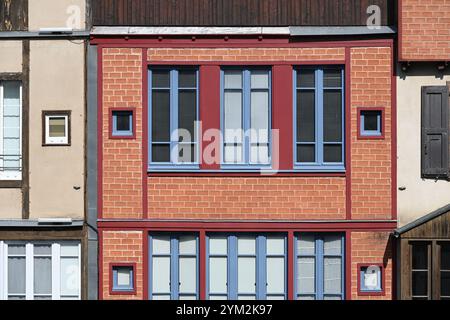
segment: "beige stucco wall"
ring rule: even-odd
[[[22,41],[3,41],[3,39],[0,43],[0,73],[22,73]]]
[[[22,196],[21,189],[0,189],[0,219],[21,219],[22,215]]]
[[[86,0],[29,0],[29,31],[36,31],[40,28],[46,28],[69,27],[74,29],[83,30],[85,29],[86,17]]]
[[[84,217],[84,116],[85,100],[84,83],[84,42],[63,40],[31,41],[30,46],[30,218],[49,217],[65,217],[80,218]],[[71,110],[71,147],[42,147],[42,110]],[[75,191],[74,187],[82,187]]]
[[[448,70],[443,74],[438,72],[434,65],[426,66],[420,66],[414,65],[408,71],[406,75],[399,69],[397,102],[398,104],[398,115],[397,119],[398,129],[398,187],[406,187],[405,191],[398,191],[398,208],[399,226],[402,226],[422,216],[450,203],[450,182],[446,181],[437,181],[421,178],[421,86],[437,85],[442,86],[446,85],[446,81],[450,81],[450,71]]]

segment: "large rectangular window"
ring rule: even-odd
[[[21,180],[22,176],[21,169],[22,171],[22,92],[21,83],[18,81],[0,81],[0,180]]]
[[[338,234],[334,235],[330,234],[315,234],[303,233],[297,235],[295,253],[296,251],[296,262],[295,266],[296,280],[295,286],[297,299],[302,300],[344,300],[344,237]]]
[[[199,118],[198,113],[198,70],[193,68],[155,68],[149,70],[149,122],[150,126],[149,135],[150,144],[149,149],[150,168],[156,169],[161,168],[169,168],[173,169],[180,168],[184,169],[189,168],[198,168],[198,132],[197,123]]]
[[[271,162],[270,141],[271,143],[271,71],[263,69],[226,69],[222,71],[221,83],[222,91],[222,103],[221,122],[223,139],[222,158],[222,167],[245,168],[269,166]]]
[[[345,169],[344,162],[345,147],[344,138],[345,127],[344,120],[344,72],[342,67],[329,66],[331,67],[298,67],[294,73],[294,85],[295,89],[294,100],[294,122],[295,134],[294,159],[296,169],[308,171],[341,171]]]
[[[32,243],[16,242],[0,242],[0,299],[7,300],[77,300],[81,299],[81,281],[80,277],[81,265],[81,254],[80,243],[72,242],[53,243],[41,242]]]
[[[159,234],[154,234],[149,237],[150,249],[150,299],[157,300],[194,300],[199,298],[198,281],[198,236],[190,234],[171,235]]]
[[[215,300],[242,300],[287,299],[286,280],[287,267],[286,258],[286,238],[281,235],[209,235],[207,242],[207,289],[208,299]]]

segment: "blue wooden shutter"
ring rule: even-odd
[[[421,152],[422,156],[422,176],[430,178],[447,178],[449,175],[449,143],[448,139],[449,123],[449,92],[447,86],[431,86],[427,87],[422,87],[422,148]]]

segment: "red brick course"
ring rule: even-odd
[[[450,0],[401,0],[401,32],[400,47],[401,51],[400,60],[433,60],[450,61]]]

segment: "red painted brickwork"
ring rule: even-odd
[[[351,232],[351,286],[352,300],[392,300],[392,294],[393,270],[392,265],[392,242],[389,240],[390,232]],[[382,296],[358,296],[358,264],[383,264],[384,268],[385,286],[385,294]]]
[[[352,147],[351,157],[352,173],[351,179],[352,183],[352,219],[390,219],[391,215],[391,138],[391,80],[392,70],[391,49],[387,47],[373,48],[352,48],[351,53],[351,91]],[[385,107],[385,140],[358,140],[357,135],[357,107]]]
[[[450,61],[450,0],[400,0],[401,20],[400,59],[413,61],[418,60],[441,60]]]
[[[149,218],[155,218],[182,219],[186,218],[195,219],[288,219],[292,220],[319,219],[345,219],[345,178],[310,178],[290,177],[286,178],[272,177],[256,178],[231,177],[227,178],[221,177],[151,177],[148,181],[149,200],[148,205]]]
[[[103,239],[101,244],[102,248],[103,256],[100,258],[102,262],[102,275],[103,279],[102,284],[103,299],[118,299],[122,300],[131,299],[143,299],[143,237],[143,233],[140,231],[102,231],[102,237]],[[110,286],[113,286],[110,282],[110,263],[136,263],[136,268],[135,272],[136,280],[136,286],[137,290],[135,295],[110,295]]]
[[[142,107],[142,49],[118,48],[104,48],[102,53],[103,65],[103,141],[103,218],[142,218]],[[109,136],[110,126],[110,108],[117,109],[135,107],[136,117],[136,139],[111,140]]]
[[[182,49],[157,49],[148,49],[148,60],[151,61],[237,61],[294,61],[320,60],[339,60],[343,61],[345,58],[345,48],[231,48],[217,49],[213,48],[209,49],[198,48]]]

